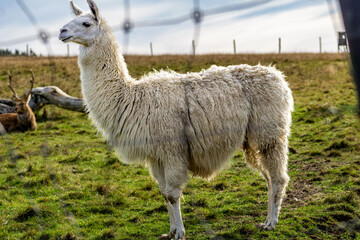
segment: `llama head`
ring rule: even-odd
[[[90,13],[85,13],[79,8],[74,4],[72,0],[70,2],[71,8],[75,16],[75,18],[60,29],[59,39],[64,42],[74,42],[80,44],[84,46],[89,46],[95,41],[98,36],[100,32],[100,18],[98,8],[93,0],[87,0],[89,6],[91,11]]]

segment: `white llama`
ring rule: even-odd
[[[266,220],[260,227],[269,230],[274,229],[277,222],[281,204],[289,178],[287,172],[288,137],[290,129],[293,98],[282,73],[271,67],[242,65],[223,67],[215,66],[197,73],[181,74],[169,71],[162,71],[151,73],[137,80],[130,77],[123,58],[118,49],[117,43],[107,23],[99,14],[98,8],[92,0],[87,1],[92,12],[86,14],[71,2],[71,6],[76,18],[61,28],[59,38],[64,42],[74,42],[80,44],[79,64],[81,71],[82,94],[91,119],[113,147],[121,160],[128,163],[143,163],[148,165],[152,176],[157,180],[161,193],[166,201],[170,220],[170,233],[162,235],[159,239],[185,239],[185,232],[180,209],[180,199],[182,190],[190,174],[211,179],[237,150],[243,149],[246,162],[261,173],[268,183],[268,212]]]

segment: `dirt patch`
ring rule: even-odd
[[[22,212],[17,215],[14,219],[14,220],[19,222],[23,222],[39,214],[39,209],[31,207],[29,207]]]
[[[289,205],[296,205],[297,207],[306,205],[306,204],[311,198],[314,195],[320,191],[318,187],[314,186],[309,180],[305,179],[297,179],[290,183],[291,189],[288,189],[286,194],[286,198],[284,202],[284,206]]]
[[[334,150],[334,149],[338,150],[346,148],[350,147],[349,146],[349,144],[348,143],[344,141],[339,141],[341,142],[335,142],[330,145],[330,146],[325,149],[325,151]]]
[[[319,159],[319,158],[315,161],[317,162],[310,162],[302,160],[298,160],[292,163],[293,165],[300,166],[300,172],[305,173],[313,172],[321,174],[324,174],[327,170],[328,169],[336,167],[338,167],[338,164],[334,163],[329,159]]]
[[[331,75],[335,74],[338,70],[336,66],[332,65],[328,65],[324,66],[324,71]]]
[[[76,240],[77,238],[74,234],[68,233],[60,239],[65,240]]]
[[[308,162],[303,160],[299,160],[291,164],[295,165],[300,166],[300,174],[296,177],[294,177],[290,180],[289,187],[286,194],[287,196],[284,202],[284,205],[291,205],[302,206],[306,205],[308,201],[316,195],[321,192],[321,188],[315,185],[315,183],[323,180],[323,175],[327,173],[328,169],[333,168],[335,163],[331,162],[331,160],[327,159],[321,160],[319,159],[315,162]],[[312,174],[315,173],[315,175],[308,176],[305,174]]]
[[[50,240],[51,238],[51,236],[49,234],[45,233],[46,234],[42,234],[39,238],[39,240]]]
[[[219,191],[224,190],[228,187],[227,186],[226,184],[221,182],[221,183],[216,184],[214,187],[214,189],[218,190]]]
[[[106,232],[104,233],[100,236],[95,239],[102,239],[100,240],[107,239],[115,239],[116,237],[115,233],[111,232]]]
[[[151,191],[152,189],[152,185],[153,184],[149,183],[147,184],[146,185],[146,186],[142,188],[144,191]]]
[[[98,194],[102,195],[106,195],[109,194],[111,189],[110,190],[110,186],[106,185],[99,185],[98,187],[97,185],[95,190]]]
[[[205,199],[200,199],[196,201],[189,201],[188,204],[193,207],[202,207],[204,208],[208,206],[208,205]]]
[[[353,219],[353,215],[347,212],[343,211],[338,211],[334,212],[331,212],[329,215],[334,219],[340,222],[344,221],[348,221],[352,219]]]

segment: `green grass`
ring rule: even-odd
[[[256,64],[260,62],[266,65],[273,63],[286,74],[294,95],[295,102],[289,159],[289,173],[291,180],[275,231],[259,231],[255,225],[265,220],[267,209],[267,190],[265,181],[257,173],[246,167],[240,152],[229,163],[227,168],[210,181],[192,178],[185,189],[182,209],[187,239],[360,239],[360,171],[360,124],[355,115],[356,100],[353,83],[349,74],[347,55],[326,54],[322,55],[303,54],[285,55],[243,55],[237,56],[215,55],[197,57],[193,65],[188,66],[186,56],[162,56],[153,58],[138,56],[127,57],[131,75],[138,77],[151,70],[169,67],[180,72],[197,71],[213,64],[222,65],[245,63]],[[167,209],[156,185],[149,175],[146,167],[122,164],[114,155],[85,115],[49,106],[37,113],[38,131],[10,134],[0,140],[0,239],[155,239],[169,230]],[[30,66],[34,68],[38,85],[49,85],[51,76],[54,83],[72,95],[80,96],[78,77],[78,70],[74,59],[56,59],[56,73],[45,59],[8,58],[0,61],[2,73],[0,91],[1,97],[10,95],[4,86],[7,69],[16,69],[13,74],[20,84],[28,80],[26,69]]]

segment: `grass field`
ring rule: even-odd
[[[167,68],[181,72],[196,71],[213,65],[250,64],[274,64],[286,75],[295,99],[295,109],[290,142],[289,173],[291,179],[278,223],[274,231],[259,231],[255,225],[265,220],[267,208],[267,190],[265,180],[245,165],[240,152],[231,159],[227,167],[210,182],[193,177],[185,188],[182,209],[187,239],[355,239],[360,239],[360,123],[355,114],[356,101],[354,84],[349,73],[348,55],[341,54],[269,54],[265,55],[211,55],[197,56],[191,66],[187,65],[188,56],[130,56],[126,58],[131,76],[138,77],[154,69]],[[167,210],[157,187],[145,167],[122,164],[109,149],[85,115],[60,109],[53,106],[49,106],[37,113],[38,127],[37,132],[15,133],[0,139],[0,239],[155,239],[169,229]],[[26,88],[29,77],[28,69],[32,67],[36,75],[35,86],[56,85],[71,95],[80,97],[79,70],[75,58],[54,58],[51,62],[46,58],[0,58],[0,99],[12,96],[6,86],[8,69],[12,70],[14,85],[20,92]]]

